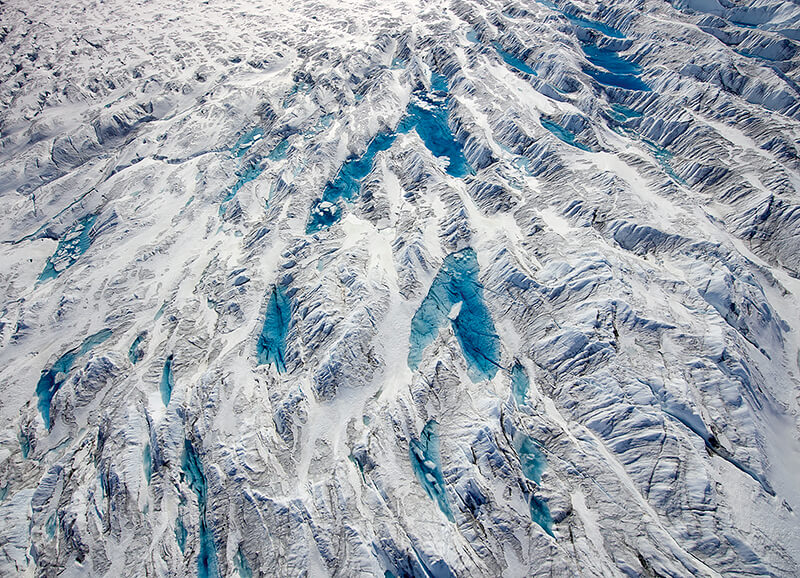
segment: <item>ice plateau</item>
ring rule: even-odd
[[[792,0],[393,0],[202,1],[152,0],[0,1],[0,536],[0,576],[241,576],[517,577],[530,576],[799,576],[800,559],[800,4]]]

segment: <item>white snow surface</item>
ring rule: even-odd
[[[0,1],[0,525],[0,576],[800,576],[800,6],[788,1],[686,0],[554,1],[446,0],[249,2],[150,0]],[[468,296],[455,296],[416,369],[409,366],[413,319],[448,255],[472,248],[478,259],[477,286],[494,326],[467,329],[498,336],[493,378],[477,379],[458,328],[474,321]],[[458,176],[417,129],[404,132],[378,154],[351,200],[320,199],[347,161],[362,156],[375,137],[393,133],[414,102],[433,111],[443,97],[433,74],[447,82],[447,127],[473,170]],[[259,363],[259,339],[279,288],[290,305],[282,363]],[[590,63],[591,45],[603,55],[626,59],[648,91],[608,83],[614,64]],[[57,374],[45,424],[39,380],[69,352],[74,363]],[[529,439],[547,461],[539,481],[530,474],[522,439]],[[82,254],[63,252],[85,218],[93,219]],[[437,422],[439,458],[419,450],[424,427]],[[339,211],[333,225],[312,231],[308,219]],[[511,377],[521,367],[530,383],[521,401]],[[103,329],[112,336],[83,350],[80,344]],[[552,524],[536,519],[534,504],[546,504]],[[450,517],[422,483],[444,494]],[[56,277],[41,276],[52,258]],[[503,53],[537,71],[529,75]]]

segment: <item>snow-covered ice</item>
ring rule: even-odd
[[[780,0],[526,0],[300,0],[296,2],[9,0],[0,5],[0,571],[1,576],[800,576],[800,5]]]

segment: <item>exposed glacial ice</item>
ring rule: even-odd
[[[57,277],[62,272],[74,264],[82,254],[88,250],[91,243],[91,228],[98,216],[91,214],[80,219],[71,227],[60,241],[53,255],[48,259],[44,269],[39,277],[40,282]]]
[[[537,76],[537,72],[525,62],[502,48],[501,44],[496,41],[493,45],[498,54],[506,64],[519,71],[530,75]]]
[[[543,127],[555,135],[564,142],[582,150],[589,152],[592,150],[590,147],[578,141],[576,136],[573,132],[550,120],[543,117],[540,121]]]
[[[173,360],[173,356],[169,355],[164,362],[159,387],[162,401],[165,407],[169,405],[171,398],[174,385]]]
[[[193,445],[189,440],[185,440],[182,464],[182,474],[197,498],[199,518],[199,529],[198,536],[199,550],[197,554],[197,576],[201,578],[207,578],[219,575],[217,564],[217,553],[212,531],[208,526],[208,521],[206,516],[208,488],[207,481],[203,472],[203,466]]]
[[[800,309],[800,9],[795,2],[698,0],[546,1],[445,0],[350,4],[320,1],[201,4],[9,0],[0,11],[0,410],[0,576],[792,576],[800,574]]]
[[[493,378],[500,367],[499,342],[491,315],[484,302],[484,292],[478,277],[479,269],[475,251],[469,248],[447,256],[428,293],[411,321],[410,344],[408,359],[409,366],[413,371],[419,367],[426,347],[434,341],[445,319],[449,320],[466,360],[470,377],[475,381]]]
[[[145,331],[136,336],[129,349],[128,357],[131,363],[134,365],[146,356],[146,351],[144,350],[143,345],[147,336],[147,332]]]
[[[590,44],[583,44],[582,50],[590,63],[595,66],[585,69],[586,73],[600,83],[609,86],[622,88],[627,90],[650,91],[649,87],[639,79],[641,70],[639,66],[619,56],[616,51]]]
[[[450,505],[445,490],[445,482],[442,474],[439,447],[438,423],[432,420],[426,424],[421,433],[419,441],[412,440],[409,445],[409,455],[414,473],[430,498],[436,501],[441,511],[450,521],[454,521]]]
[[[59,357],[50,367],[43,371],[36,386],[36,394],[38,398],[38,405],[45,427],[49,429],[51,424],[50,413],[51,404],[54,396],[67,378],[76,360],[90,351],[96,346],[101,344],[113,335],[110,329],[105,329],[86,338],[78,348],[70,350]]]
[[[444,76],[434,73],[431,79],[431,93],[420,89],[409,104],[395,131],[382,131],[372,139],[363,155],[349,158],[340,169],[334,180],[326,185],[321,200],[314,203],[306,232],[312,233],[331,225],[340,219],[342,208],[339,201],[352,201],[360,194],[363,180],[372,172],[377,154],[390,148],[396,140],[398,134],[405,134],[414,130],[431,153],[437,157],[448,157],[447,173],[456,177],[462,177],[472,171],[462,151],[462,147],[453,137],[448,122],[447,82]]]
[[[291,320],[291,304],[283,287],[273,287],[269,297],[263,327],[257,343],[257,356],[259,364],[274,364],[278,372],[286,372],[285,358],[286,338]]]

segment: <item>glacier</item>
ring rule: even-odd
[[[786,0],[397,0],[390,2],[161,2],[8,0],[0,5],[0,549],[0,576],[379,576],[385,577],[537,576],[800,576],[800,4]]]

